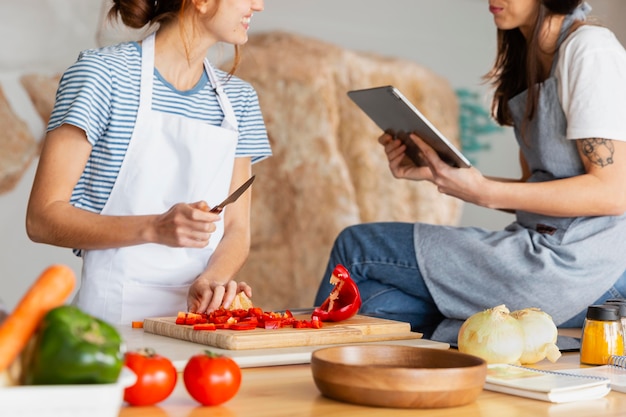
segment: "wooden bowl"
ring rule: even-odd
[[[440,408],[460,406],[474,402],[482,390],[486,379],[487,365],[483,359],[455,351],[395,345],[352,345],[325,348],[314,351],[311,358],[312,373],[316,386],[324,396],[337,400],[362,405],[397,408]]]

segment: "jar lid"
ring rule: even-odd
[[[616,321],[620,319],[619,310],[619,305],[608,305],[594,305],[588,306],[586,317],[588,319],[602,321]]]
[[[626,300],[622,299],[610,299],[606,301],[605,300],[605,305],[617,305],[619,308],[619,313],[620,317],[626,317]]]

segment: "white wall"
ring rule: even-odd
[[[487,104],[487,92],[480,78],[492,65],[495,49],[495,31],[486,0],[405,0],[378,1],[368,0],[266,0],[265,11],[253,16],[251,32],[281,29],[319,38],[347,48],[406,58],[427,66],[449,79],[452,86],[472,89],[483,93]],[[0,82],[20,115],[27,120],[35,135],[40,138],[44,128],[16,81],[19,75],[29,72],[53,73],[64,69],[73,62],[80,50],[96,46],[96,36],[101,9],[101,0],[0,0]],[[80,273],[80,260],[73,256],[70,250],[35,244],[29,241],[24,232],[24,214],[36,163],[33,164],[14,191],[0,196],[0,297],[10,310],[41,271],[51,263],[66,263]],[[477,157],[477,165],[486,175],[517,176],[517,151],[510,131],[489,136],[492,149]],[[622,24],[626,13],[626,2],[619,0],[590,0],[595,14],[607,25],[616,31],[622,42],[626,44],[626,27]],[[512,220],[511,216],[466,205],[462,224],[498,228]],[[102,38],[114,39],[116,34],[108,32]]]

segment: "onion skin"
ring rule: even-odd
[[[556,342],[558,334],[558,330],[550,315],[537,308],[528,308],[512,312],[511,316],[518,320],[524,330],[525,340],[524,351],[520,358],[520,364],[534,364],[546,358],[552,362],[556,362],[561,355]]]
[[[523,328],[518,321],[509,314],[509,310],[503,304],[470,316],[461,327],[458,334],[458,348],[461,353],[465,353],[480,357],[490,364],[519,364],[519,360],[523,353],[525,344]]]

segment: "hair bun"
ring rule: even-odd
[[[113,5],[109,13],[111,15],[118,15],[126,26],[137,29],[141,28],[151,22],[155,14],[156,2],[153,0],[113,0]]]
[[[551,12],[557,14],[567,15],[573,12],[584,0],[543,0],[542,2],[545,7]]]

